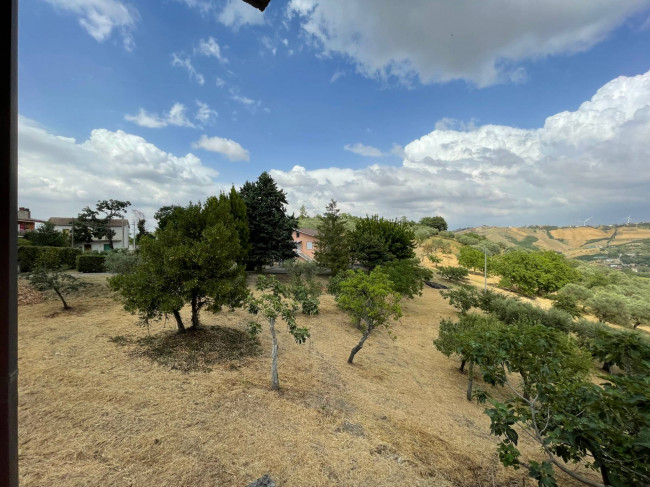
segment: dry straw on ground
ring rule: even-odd
[[[395,326],[396,342],[383,333],[372,335],[352,366],[346,363],[347,355],[360,336],[336,307],[330,296],[323,296],[320,316],[298,319],[312,330],[308,344],[296,345],[285,329],[279,331],[281,393],[269,390],[270,342],[266,328],[258,344],[233,349],[232,337],[241,337],[249,317],[244,311],[201,316],[205,326],[220,326],[202,346],[209,359],[195,359],[196,368],[179,366],[199,345],[178,349],[168,361],[150,353],[157,345],[175,343],[171,321],[148,330],[136,326],[136,320],[111,299],[97,276],[91,293],[70,297],[74,313],[57,313],[61,304],[53,300],[19,307],[20,423],[20,473],[22,486],[156,486],[241,486],[269,472],[279,486],[498,486],[533,485],[523,472],[501,468],[496,457],[496,438],[489,436],[489,421],[481,406],[465,401],[466,376],[457,371],[457,361],[441,355],[432,345],[440,319],[456,315],[435,290],[426,288],[422,297],[404,303],[404,318]],[[574,485],[560,475],[560,485]],[[529,445],[524,451],[538,452]]]

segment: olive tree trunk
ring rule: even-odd
[[[56,293],[62,302],[65,311],[72,308],[68,305],[60,291],[56,288],[54,288],[55,293]]]
[[[275,328],[275,319],[270,317],[269,321],[272,340],[272,353],[271,376],[271,386],[272,390],[278,390],[280,389],[278,373],[277,365],[278,345]]]
[[[466,361],[465,359],[461,359],[461,363],[459,369],[459,370],[463,374],[466,363]]]
[[[181,318],[179,310],[175,310],[172,312],[177,324],[178,329],[178,333],[181,334],[186,332],[186,330]]]
[[[199,316],[200,307],[199,305],[197,296],[193,295],[191,301],[191,321],[192,325],[191,326],[192,329],[197,329],[200,327]]]
[[[369,326],[364,333],[360,341],[351,351],[350,355],[348,359],[348,364],[353,364],[353,360],[356,354],[357,353],[361,350],[372,329]]]
[[[467,400],[470,401],[472,400],[472,394],[474,375],[473,373],[474,369],[474,364],[473,360],[469,360],[468,375],[468,381],[467,396]]]

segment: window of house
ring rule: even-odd
[[[306,243],[307,247],[308,250],[312,250],[313,248],[313,242],[310,242],[310,241]]]
[[[296,232],[296,238],[299,238],[300,236],[300,232]]]

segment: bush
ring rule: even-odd
[[[468,268],[460,267],[446,266],[442,266],[437,269],[437,273],[442,277],[450,281],[456,282],[460,282],[465,280],[469,274]]]
[[[76,267],[79,272],[90,273],[105,272],[105,255],[78,255],[76,262]]]
[[[441,291],[441,294],[444,298],[449,300],[449,304],[456,308],[461,314],[465,314],[473,307],[478,307],[480,304],[481,294],[479,290],[470,285],[463,285],[458,288],[445,291]]]
[[[60,266],[65,269],[70,269],[75,267],[76,257],[82,253],[80,249],[60,247],[48,247],[26,246],[20,246],[18,249],[18,261],[21,272],[30,272],[34,269],[36,261],[44,254],[51,251],[57,255],[58,255]]]
[[[318,299],[314,297],[310,297],[312,298],[307,298],[301,302],[302,308],[302,313],[310,316],[319,314],[319,305],[320,303]]]
[[[105,254],[105,268],[107,272],[118,274],[126,274],[133,271],[139,261],[139,256],[126,250],[118,249],[119,250],[114,250]]]
[[[599,292],[592,298],[587,303],[593,314],[601,320],[611,323],[622,325],[628,325],[630,317],[625,298],[617,295],[604,292]]]
[[[431,279],[433,275],[432,271],[419,265],[418,259],[405,259],[403,260],[389,262],[381,266],[388,276],[393,285],[393,289],[402,295],[412,299],[416,295],[422,295],[424,281]]]
[[[327,285],[327,292],[335,297],[339,295],[340,291],[340,283],[348,277],[346,272],[337,274],[336,276],[330,278]]]

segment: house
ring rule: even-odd
[[[296,249],[295,249],[299,259],[309,262],[314,261],[314,253],[318,238],[319,233],[318,230],[306,228],[299,228],[292,234]]]
[[[64,232],[70,235],[73,247],[80,248],[83,252],[94,251],[103,251],[110,250],[110,246],[107,239],[99,240],[94,240],[90,243],[74,241],[74,235],[72,231],[74,218],[70,217],[51,217],[48,221],[54,224],[56,230]],[[130,226],[127,219],[116,219],[111,221],[110,227],[115,233],[113,240],[113,245],[115,249],[129,249],[129,238]]]
[[[29,208],[20,207],[18,211],[17,222],[18,220],[18,227],[17,227],[19,238],[28,232],[36,230],[36,223],[43,223],[43,220],[40,220],[31,218],[31,213]]]

